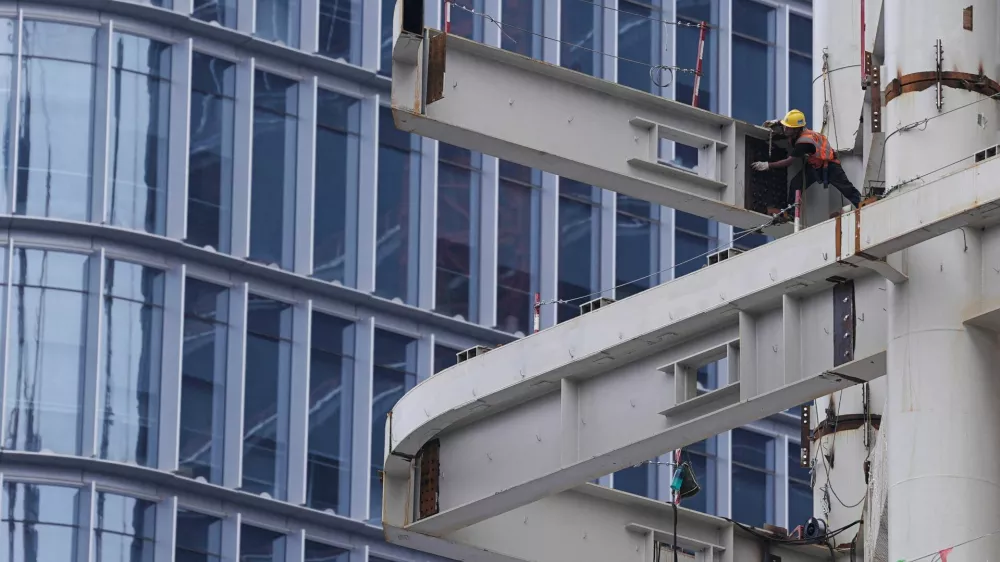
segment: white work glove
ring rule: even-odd
[[[767,128],[770,128],[775,126],[779,124],[779,120],[768,120],[764,122],[763,126]]]
[[[760,172],[767,171],[769,168],[769,162],[754,162],[751,166],[754,170]]]

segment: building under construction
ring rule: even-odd
[[[469,349],[459,363],[414,387],[394,406],[386,424],[382,519],[388,541],[451,558],[474,561],[655,561],[681,558],[717,562],[826,560],[979,561],[1000,557],[1000,466],[996,441],[978,434],[998,425],[1000,326],[1000,164],[998,160],[998,2],[965,0],[817,0],[813,2],[812,127],[826,135],[852,181],[866,196],[860,208],[846,207],[838,192],[815,184],[784,209],[791,171],[755,172],[750,163],[780,160],[789,144],[773,131],[593,76],[447,33],[457,7],[445,3],[444,30],[424,27],[425,5],[418,0],[398,0],[394,17],[392,110],[397,128],[738,228],[734,238],[760,232],[776,240],[743,253],[720,247],[697,271],[619,300],[593,295],[578,316],[501,347]],[[798,461],[813,491],[812,514],[780,525],[750,525],[689,510],[681,499],[695,490],[686,446],[803,404]],[[605,475],[662,462],[673,493],[669,501],[655,501],[593,483]],[[660,85],[691,69],[667,64],[652,66],[648,78]],[[693,171],[663,156],[680,146],[697,154]],[[719,380],[711,389],[699,385],[699,370],[716,364]],[[491,14],[462,8],[463,16],[505,29]],[[541,300],[538,313],[562,305],[566,302]]]

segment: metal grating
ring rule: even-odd
[[[745,160],[744,164],[745,176],[745,208],[764,214],[770,214],[768,209],[783,209],[786,205],[788,178],[788,168],[757,172],[751,169],[751,163],[758,161],[777,161],[787,157],[787,151],[772,142],[769,156],[768,141],[746,135],[745,140]]]

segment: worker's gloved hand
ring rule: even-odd
[[[774,127],[779,124],[779,120],[768,120],[764,122],[763,126],[767,128],[771,128]]]
[[[754,162],[751,166],[754,170],[760,172],[767,171],[769,168],[769,162]]]

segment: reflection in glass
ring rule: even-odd
[[[294,48],[298,47],[299,39],[300,5],[298,0],[255,0],[256,9],[255,22],[256,28],[255,35],[263,39],[275,41]]]
[[[534,58],[542,58],[542,34],[543,0],[501,0],[502,19],[504,27],[501,37],[501,48]]]
[[[176,519],[176,533],[175,562],[221,562],[222,521],[218,518],[178,508]]]
[[[338,513],[347,514],[349,506],[351,466],[350,459],[352,427],[352,386],[354,367],[354,328],[351,322],[313,311],[312,321],[309,387],[309,425],[307,471],[307,505],[318,510],[330,509]]]
[[[439,147],[437,217],[437,234],[436,311],[447,316],[460,316],[472,322],[477,320],[478,277],[474,274],[478,269],[479,257],[481,154],[440,142]]]
[[[408,337],[376,329],[374,337],[374,356],[372,412],[370,503],[370,522],[380,522],[382,511],[382,488],[378,472],[383,469],[385,452],[384,445],[385,426],[388,413],[403,394],[416,385],[416,368],[417,341]]]
[[[539,291],[541,208],[541,172],[511,162],[499,161],[497,267],[497,327],[505,332],[528,334],[533,331],[534,294]]]
[[[211,483],[221,484],[223,473],[226,371],[227,359],[229,291],[225,288],[188,277],[185,288],[181,405],[179,444],[179,472],[191,478],[200,477]]]
[[[745,429],[734,429],[732,433],[732,509],[734,520],[760,528],[765,524],[774,524],[774,471],[775,467],[774,448],[774,439]]]
[[[42,250],[17,248],[14,253],[12,288],[11,330],[7,368],[4,411],[6,426],[5,447],[34,452],[45,450],[66,454],[79,454],[82,424],[82,392],[87,336],[88,256]]]
[[[815,122],[817,117],[812,114],[812,23],[810,19],[794,14],[789,14],[789,107],[801,110],[806,114],[807,123]]]
[[[345,549],[312,541],[305,541],[305,547],[304,562],[349,562],[350,552]],[[374,558],[369,559],[374,561]]]
[[[561,23],[560,65],[564,67],[594,76],[600,76],[602,69],[601,65],[602,35],[603,8],[600,1],[593,2],[578,0],[565,0],[561,6]]]
[[[390,108],[381,106],[379,116],[379,134],[376,257],[376,295],[389,299],[398,298],[408,304],[415,304],[417,292],[420,164],[420,137],[396,129]]]
[[[616,285],[615,298],[619,301],[656,285],[658,281],[659,259],[659,223],[655,218],[659,209],[648,202],[618,194],[617,199],[616,228]]]
[[[170,50],[167,44],[132,35],[115,33],[112,45],[114,60],[111,77],[110,135],[109,144],[110,222],[115,225],[160,234],[165,233],[165,198],[168,175],[168,137],[170,94]]]
[[[96,562],[152,562],[154,551],[156,506],[153,502],[105,492],[97,492],[94,531],[94,550]]]
[[[285,535],[272,531],[244,524],[240,528],[239,562],[285,562]]]
[[[347,286],[356,286],[357,250],[357,229],[361,100],[324,90],[318,91],[317,111],[314,221],[313,276],[328,281],[338,281]]]
[[[3,109],[0,113],[0,132],[4,148],[3,155],[0,159],[0,193],[0,212],[9,213],[9,203],[11,194],[10,175],[12,152],[8,147],[12,146],[14,100],[16,95],[15,71],[16,57],[15,39],[16,35],[16,21],[8,18],[0,18],[0,73],[0,105]]]
[[[578,316],[580,304],[599,297],[594,294],[599,288],[600,233],[599,216],[599,189],[565,178],[559,178],[559,203],[558,299],[572,301],[558,304],[558,321],[562,322]]]
[[[3,507],[0,517],[0,543],[9,562],[74,562],[79,559],[77,549],[79,532],[78,517],[80,506],[80,490],[75,488],[4,481],[0,503]]]
[[[23,25],[21,73],[21,89],[19,93],[20,124],[19,128],[16,210],[17,214],[86,221],[90,214],[90,190],[92,175],[92,149],[96,46],[96,28],[48,22],[25,21]]]
[[[254,95],[252,184],[249,258],[267,264],[277,264],[286,270],[293,266],[295,195],[297,160],[297,135],[298,85],[295,81],[260,71],[255,71]]]
[[[237,7],[240,0],[193,0],[193,7],[192,16],[196,19],[208,22],[216,22],[224,27],[235,29],[237,25]]]
[[[116,260],[107,260],[104,293],[104,375],[100,391],[98,441],[100,458],[149,466],[155,465],[157,448],[163,312],[164,273],[159,270]]]
[[[292,307],[287,304],[250,294],[248,302],[243,437],[243,477],[241,489],[253,493],[266,493],[277,499],[284,499],[287,481],[287,461],[289,405],[291,366]]]
[[[319,0],[319,17],[318,54],[335,59],[343,59],[348,62],[360,66],[362,32],[361,28],[362,16],[362,8],[360,0]]]
[[[657,88],[650,76],[650,67],[660,63],[661,43],[660,31],[662,26],[653,24],[655,19],[661,19],[661,12],[646,2],[636,2],[629,0],[620,0],[618,7],[619,11],[618,26],[618,62],[617,77],[618,83],[638,90],[657,93],[653,88]],[[667,77],[657,78],[658,83],[669,84]]]
[[[233,63],[195,52],[192,58],[192,79],[189,156],[187,242],[197,246],[210,246],[221,252],[230,252],[233,167],[236,68]]]

